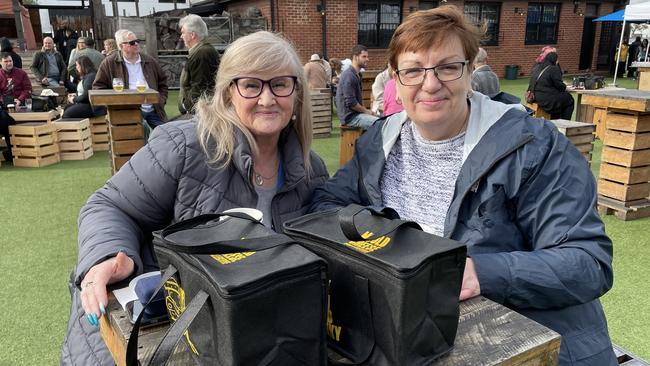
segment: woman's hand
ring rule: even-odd
[[[134,261],[123,252],[119,252],[116,256],[98,264],[90,268],[81,283],[81,295],[82,306],[86,314],[88,322],[92,325],[98,326],[98,320],[101,315],[105,313],[105,307],[108,303],[108,299],[106,287],[107,285],[124,279],[131,275],[134,269]]]
[[[463,277],[460,295],[459,299],[462,301],[476,296],[480,295],[480,286],[478,278],[473,261],[470,257],[467,257]]]

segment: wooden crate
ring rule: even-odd
[[[629,113],[613,113],[607,117],[609,129],[620,131],[635,132],[650,132],[650,114],[645,114],[633,113],[627,112]]]
[[[601,162],[599,177],[601,178],[624,184],[636,184],[650,181],[650,165],[638,167],[627,167],[611,164],[607,162]]]
[[[374,83],[376,76],[382,71],[364,71],[361,75],[363,105],[368,109],[372,108],[371,107],[372,101],[372,84]]]
[[[331,135],[332,125],[332,104],[331,89],[312,89],[310,92],[311,115],[313,126],[313,133],[314,137],[328,137]]]
[[[559,131],[570,139],[574,136],[592,135],[595,131],[596,126],[594,124],[574,121],[562,119],[550,120],[558,129]]]
[[[627,150],[609,146],[603,146],[601,161],[627,167],[635,167],[646,166],[650,160],[650,149],[638,150]]]
[[[109,134],[107,117],[104,115],[90,118],[90,126],[92,143],[93,151],[109,151]]]
[[[50,123],[57,119],[61,113],[59,109],[46,112],[20,112],[10,113],[10,115],[16,122],[18,124],[33,122],[37,122]]]
[[[57,120],[53,123],[57,131],[57,138],[60,152],[61,160],[86,160],[92,156],[93,152],[89,118],[83,119],[61,119]]]
[[[42,167],[58,163],[60,159],[58,145],[56,144],[55,129],[52,124],[31,122],[9,126],[9,132],[11,136],[13,163],[14,166],[25,167]]]
[[[550,120],[551,119],[551,115],[543,110],[537,103],[527,103],[527,107],[533,110],[533,116],[538,118],[542,118]]]
[[[641,150],[650,148],[650,132],[637,133],[635,132],[619,131],[608,128],[605,133],[604,142],[607,146],[615,147],[630,150]]]
[[[646,198],[650,195],[650,182],[645,182],[633,184],[625,184],[604,179],[598,179],[598,192],[600,195],[621,201],[622,204],[626,206],[628,202]]]

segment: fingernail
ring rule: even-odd
[[[87,314],[86,316],[87,320],[90,325],[94,325],[92,319],[91,314]]]
[[[98,326],[99,323],[98,322],[97,315],[93,313],[92,315],[91,313],[92,321],[93,319],[93,324],[94,326]]]
[[[100,311],[102,315],[105,315],[106,311],[105,313],[105,307],[103,303],[101,301],[99,304]]]

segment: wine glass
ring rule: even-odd
[[[147,90],[147,85],[146,81],[142,79],[138,79],[136,82],[136,88],[137,92],[145,92],[146,88]]]

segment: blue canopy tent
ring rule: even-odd
[[[613,21],[618,22],[622,22],[624,19],[625,10],[620,10],[613,13],[597,18],[593,20],[594,22]]]

